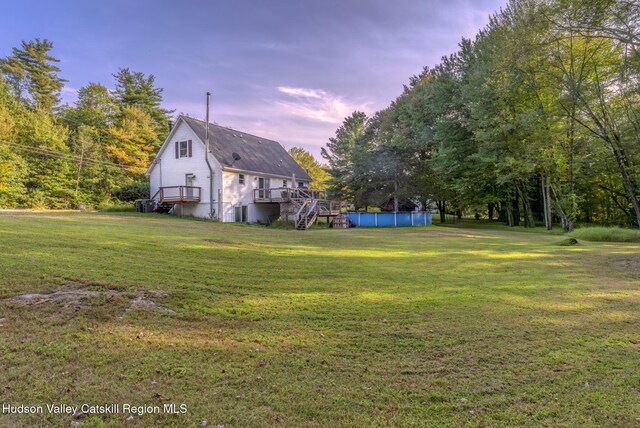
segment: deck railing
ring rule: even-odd
[[[305,188],[272,188],[268,189],[254,189],[254,202],[261,203],[284,203],[299,200],[311,199],[326,200],[326,193],[322,190],[313,190]]]
[[[201,188],[192,186],[169,186],[167,187],[160,187],[158,194],[159,195],[158,199],[160,203],[173,203],[182,202],[191,203],[200,202],[201,194]]]
[[[342,206],[341,201],[327,200],[318,200],[318,210],[320,216],[333,216],[339,214],[341,210]]]

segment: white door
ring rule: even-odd
[[[185,197],[188,198],[193,198],[193,188],[195,179],[195,175],[190,173],[185,175],[185,186],[187,186],[185,190]]]
[[[266,189],[269,189],[270,186],[269,179],[270,178],[260,177],[258,179],[259,198],[261,199],[265,199],[267,197],[267,193]]]

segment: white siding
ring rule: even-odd
[[[205,218],[209,218],[210,203],[209,182],[209,171],[205,159],[205,146],[187,124],[180,120],[172,133],[161,150],[150,173],[151,197],[162,187],[186,185],[186,174],[195,174],[194,186],[201,187],[201,202],[196,204],[176,204],[173,214]],[[214,157],[210,155],[210,160],[214,173],[214,190],[213,194],[214,208],[217,217],[218,211],[222,213],[220,220],[226,222],[235,222],[234,207],[239,206],[247,206],[247,221],[253,223],[259,221],[264,222],[278,215],[279,209],[278,204],[253,204],[254,189],[258,188],[258,177],[270,178],[270,188],[281,188],[284,180],[282,176],[261,175],[245,172],[245,185],[239,184],[239,172],[223,171],[221,165]],[[185,140],[192,140],[192,157],[175,158],[175,142]],[[218,193],[221,183],[223,187],[222,202],[218,201]],[[292,180],[288,178],[287,183],[290,188],[293,184]]]
[[[246,221],[253,223],[259,219],[256,217],[253,200],[254,190],[258,188],[258,176],[253,174],[224,171],[223,176],[224,190],[223,203],[224,207],[223,212],[224,214],[223,221],[227,222],[231,222],[235,221],[234,211],[234,207],[239,206],[247,206],[247,217]],[[246,183],[242,186],[239,182],[239,174],[244,174]]]
[[[247,219],[244,220],[253,223],[259,221],[265,223],[268,217],[272,219],[279,213],[279,206],[276,204],[253,204],[254,189],[258,189],[258,179],[261,177],[269,179],[269,188],[281,188],[284,180],[281,176],[274,176],[266,174],[259,175],[242,172],[223,171],[224,188],[223,209],[224,216],[223,221],[232,223],[235,219],[234,212],[234,206],[247,206]],[[239,174],[244,174],[245,178],[245,185],[239,184]],[[291,185],[291,180],[287,180],[290,187]],[[305,182],[307,186],[309,182]]]
[[[201,187],[201,198],[199,204],[178,204],[174,209],[175,213],[181,215],[209,218],[210,203],[209,180],[209,171],[205,159],[205,149],[204,145],[187,124],[179,120],[177,127],[170,136],[171,140],[167,141],[156,160],[156,164],[150,175],[151,197],[162,187],[186,185],[186,174],[195,174],[194,186]],[[175,141],[192,140],[192,157],[175,158]],[[218,190],[221,180],[221,165],[211,156],[210,160],[214,173],[214,210],[218,210],[217,203]]]

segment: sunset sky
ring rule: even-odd
[[[285,147],[304,146],[316,156],[345,116],[357,109],[370,114],[386,106],[398,95],[411,76],[438,62],[441,56],[455,51],[461,37],[473,37],[488,21],[488,17],[505,2],[498,0],[401,0],[392,2],[384,0],[260,1],[104,1],[24,1],[4,4],[0,16],[0,56],[7,56],[23,39],[46,38],[54,42],[53,54],[61,59],[62,77],[69,80],[62,96],[65,102],[73,103],[77,89],[93,81],[113,89],[112,74],[124,67],[156,76],[158,86],[164,88],[164,107],[199,118],[204,118],[205,91],[212,90],[212,119],[220,124],[280,141]]]

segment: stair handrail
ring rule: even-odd
[[[305,230],[309,228],[312,223],[313,225],[313,223],[317,217],[317,211],[318,201],[319,200],[315,199],[305,214],[304,219],[305,226]]]
[[[309,209],[309,212],[313,212],[317,211],[317,209],[319,201],[317,200],[313,200],[313,202]]]
[[[300,207],[296,213],[296,217],[300,217],[300,216],[302,212],[305,208],[307,204],[308,201],[306,199],[303,204]]]
[[[308,199],[298,211],[296,214],[296,229],[302,227],[306,230],[313,222],[317,216],[317,206],[318,200]]]

